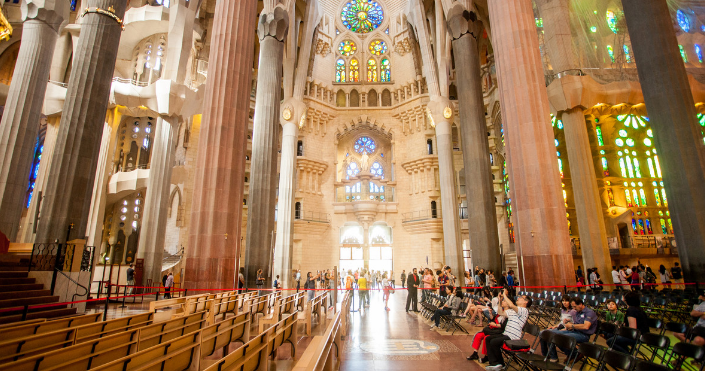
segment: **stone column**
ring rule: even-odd
[[[292,273],[291,269],[294,227],[295,183],[295,172],[297,159],[296,152],[296,148],[299,126],[295,119],[287,122],[283,122],[281,160],[279,179],[278,204],[277,210],[278,212],[275,247],[275,251],[273,277],[279,274],[283,288],[290,288]]]
[[[460,237],[460,225],[458,213],[458,201],[453,162],[452,143],[452,128],[451,115],[447,115],[446,108],[450,109],[451,105],[449,101],[438,99],[429,105],[432,117],[435,122],[435,127],[439,167],[439,176],[441,192],[441,203],[444,240],[444,256],[445,264],[450,266],[455,271],[464,270]]]
[[[115,18],[123,19],[126,5],[125,0],[88,0],[88,11],[84,17],[80,36],[78,41],[54,154],[50,170],[36,238],[36,242],[64,241],[69,225],[74,225],[70,238],[81,238],[85,236],[103,128],[122,29],[122,23],[110,16],[98,13],[97,9],[104,11],[113,8]]]
[[[69,19],[69,3],[64,1],[24,0],[21,6],[23,25],[22,43],[19,52],[11,85],[8,94],[0,126],[0,211],[0,231],[6,235],[11,242],[16,240],[21,217],[24,208],[35,147],[51,64],[59,29],[64,21]]]
[[[248,287],[255,287],[257,269],[262,269],[265,278],[265,287],[271,287],[273,248],[274,217],[276,198],[279,122],[283,69],[283,59],[284,43],[288,30],[288,13],[281,7],[276,7],[272,13],[262,13],[259,20],[258,31],[260,46],[258,77],[258,84],[253,122],[252,156],[250,174],[245,264],[245,276]]]
[[[168,37],[167,56],[164,67],[164,74],[163,78],[172,80],[178,83],[183,84],[189,69],[187,68],[191,55],[191,49],[193,45],[193,33],[195,17],[200,1],[176,0],[171,0],[169,20],[169,30]]]
[[[154,282],[160,282],[162,261],[165,240],[167,219],[171,189],[171,178],[174,161],[174,126],[178,126],[178,120],[171,118],[158,117],[156,131],[154,135],[152,152],[150,164],[150,175],[148,180],[141,226],[139,245],[136,257],[144,259],[143,284],[147,283],[150,278]]]
[[[705,195],[702,188],[705,183],[705,151],[703,147],[693,99],[685,68],[679,53],[678,44],[667,4],[660,1],[648,1],[622,0],[624,11],[641,84],[662,168],[679,255],[687,282],[703,282],[705,278]]]
[[[605,274],[611,271],[612,264],[608,246],[604,215],[596,175],[583,108],[576,102],[567,104],[571,109],[563,111],[561,118],[564,125],[564,131],[572,181],[584,268],[598,267],[598,273]],[[570,17],[568,0],[539,0],[537,3],[544,22],[545,44],[555,73],[575,69],[579,67],[574,49],[570,26]],[[564,96],[572,95],[566,92]]]
[[[448,12],[448,23],[452,41],[456,63],[456,78],[458,90],[460,129],[462,137],[462,145],[468,213],[469,240],[474,264],[501,273],[501,260],[499,250],[499,241],[490,156],[481,77],[481,71],[477,40],[481,35],[483,28],[475,13],[466,10],[458,3]]]
[[[556,165],[557,159],[550,120],[549,107],[531,0],[506,0],[488,2],[499,85],[507,143],[509,175],[511,179],[512,200],[515,218],[515,229],[517,252],[522,262],[524,284],[535,285],[555,285],[574,284],[573,263],[559,173]]]
[[[255,37],[257,0],[217,1],[212,31],[209,77],[206,87],[203,109],[204,114],[200,130],[192,208],[184,283],[186,288],[229,288],[235,286],[235,273],[240,253],[240,247],[247,133],[252,77],[253,54]]]

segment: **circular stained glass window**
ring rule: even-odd
[[[348,178],[350,177],[354,177],[358,175],[360,171],[360,169],[357,164],[358,163],[352,162],[348,165],[347,172]]]
[[[631,147],[633,147],[635,144],[634,140],[630,138],[626,140],[626,144]]]
[[[681,29],[686,33],[690,31],[691,27],[691,22],[687,14],[681,10],[677,10],[677,21]]]
[[[623,129],[619,131],[620,138],[621,137],[627,137],[627,131]]]
[[[357,49],[356,45],[353,41],[349,40],[344,40],[346,41],[341,42],[339,46],[339,51],[341,55],[346,56],[350,56],[356,53]]]
[[[621,147],[624,146],[624,141],[620,138],[619,138],[615,140],[616,145]]]
[[[376,40],[372,42],[371,42],[369,46],[369,49],[372,54],[379,56],[386,53],[388,48],[385,42],[381,40]]]
[[[374,30],[380,26],[384,18],[382,7],[375,0],[351,0],[343,6],[341,13],[341,21],[351,31],[359,33],[368,33]]]
[[[645,138],[644,140],[644,144],[647,146],[651,146],[652,145],[652,141],[648,138]]]
[[[370,171],[372,175],[377,176],[381,176],[379,177],[384,178],[384,171],[380,163],[379,162],[375,162],[372,166]]]
[[[129,210],[125,207],[123,207],[121,210],[122,213],[125,213]]]
[[[373,139],[372,139],[368,137],[361,137],[354,143],[354,148],[356,152],[362,154],[363,152],[367,152],[369,154],[373,154],[376,150],[376,144]]]

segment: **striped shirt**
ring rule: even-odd
[[[506,309],[505,314],[508,318],[504,333],[504,335],[508,336],[511,340],[517,340],[521,339],[522,333],[523,328],[529,316],[529,312],[527,308],[518,307],[518,313],[512,309]]]

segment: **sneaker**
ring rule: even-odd
[[[498,371],[503,369],[504,367],[503,365],[499,364],[500,365],[487,366],[486,365],[485,370],[490,371]]]
[[[431,325],[430,329],[434,329],[438,327],[434,324],[435,325]]]
[[[466,358],[466,359],[471,361],[474,360],[479,360],[479,356],[478,356],[477,352],[474,352],[471,356],[467,357]]]
[[[489,360],[487,356],[485,357],[480,359],[480,363],[482,364],[490,362],[489,361]]]

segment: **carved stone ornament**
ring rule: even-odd
[[[282,116],[285,121],[289,121],[292,117],[292,112],[290,108],[288,107],[284,109],[282,113]]]
[[[443,110],[443,115],[446,119],[450,119],[453,115],[453,111],[451,107],[445,107],[444,112]]]

